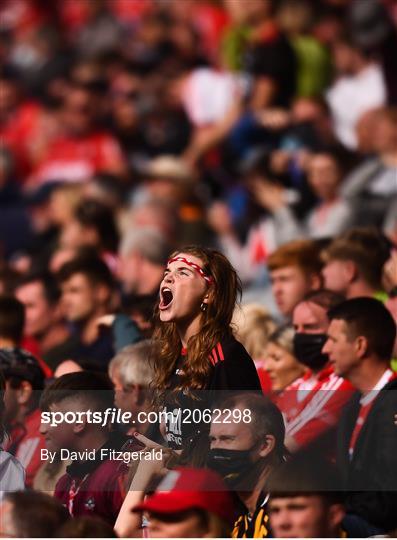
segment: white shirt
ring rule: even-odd
[[[4,495],[8,492],[21,490],[25,490],[25,470],[19,461],[13,456],[7,452],[0,449],[0,501],[2,500]]]
[[[390,381],[392,377],[393,373],[391,369],[387,369],[382,375],[372,389],[360,398],[360,405],[365,406],[372,402],[377,396],[380,390],[382,390]]]
[[[335,132],[337,137],[343,145],[351,149],[357,149],[357,140],[355,130],[357,122],[364,113],[374,108],[380,107],[386,103],[386,87],[383,74],[379,65],[375,64],[371,64],[355,76],[345,76],[336,81],[326,94],[326,98],[331,109],[333,118]]]
[[[190,75],[182,98],[183,104],[190,120],[196,126],[203,126],[212,124],[224,118],[231,108],[243,94],[246,86],[246,82],[242,76],[237,75],[208,68],[200,68],[193,71]]]

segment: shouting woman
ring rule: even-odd
[[[247,390],[260,391],[260,383],[253,361],[244,348],[233,336],[231,321],[238,297],[241,293],[241,285],[237,274],[226,257],[217,251],[198,247],[187,247],[180,251],[173,253],[168,262],[160,288],[158,323],[154,335],[160,348],[155,364],[154,386],[160,394],[166,396],[165,436],[169,446],[174,449],[181,449],[191,438],[192,432],[197,433],[197,424],[204,420],[198,409],[203,410],[203,402],[209,403],[208,399],[213,400],[216,391],[226,391]],[[179,405],[171,398],[178,395]],[[183,408],[190,399],[189,407]]]

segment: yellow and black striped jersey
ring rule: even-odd
[[[250,514],[248,510],[240,515],[236,521],[232,533],[232,538],[267,538],[272,536],[271,533],[269,520],[269,516],[267,512],[267,503],[269,498],[269,494],[262,494],[259,498],[257,506],[254,513]]]

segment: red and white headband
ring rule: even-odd
[[[213,277],[206,274],[204,270],[197,264],[184,258],[184,257],[177,256],[173,258],[172,258],[167,261],[167,265],[173,262],[178,261],[182,262],[191,267],[199,273],[201,277],[202,277],[210,284],[214,283],[214,281]]]

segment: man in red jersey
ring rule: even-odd
[[[343,297],[327,290],[309,292],[302,301],[298,303],[293,312],[293,322],[295,330],[294,343],[294,350],[296,358],[310,369],[306,374],[292,383],[283,393],[277,403],[283,413],[286,423],[286,445],[292,451],[311,445],[328,449],[332,454],[335,449],[335,429],[344,405],[350,399],[353,389],[349,382],[336,375],[327,355],[322,353],[322,349],[327,338],[326,334],[329,323],[327,315],[328,309],[342,301]]]
[[[113,525],[117,517],[124,497],[123,480],[128,468],[124,460],[126,452],[120,451],[125,439],[110,432],[110,421],[106,419],[106,413],[113,410],[114,400],[114,391],[110,381],[105,375],[86,371],[67,374],[57,379],[44,391],[40,404],[42,411],[42,422],[40,430],[46,441],[46,449],[43,453],[43,458],[50,461],[57,452],[62,459],[70,459],[71,463],[66,467],[66,472],[57,482],[54,494],[67,508],[71,516],[96,515]],[[143,448],[138,441],[135,445]]]
[[[125,163],[119,144],[112,135],[96,127],[98,104],[97,96],[90,90],[82,84],[73,83],[65,98],[61,114],[62,135],[53,140],[28,181],[30,185],[36,186],[54,179],[70,181],[85,181],[98,171],[105,171],[119,176],[125,174]]]

